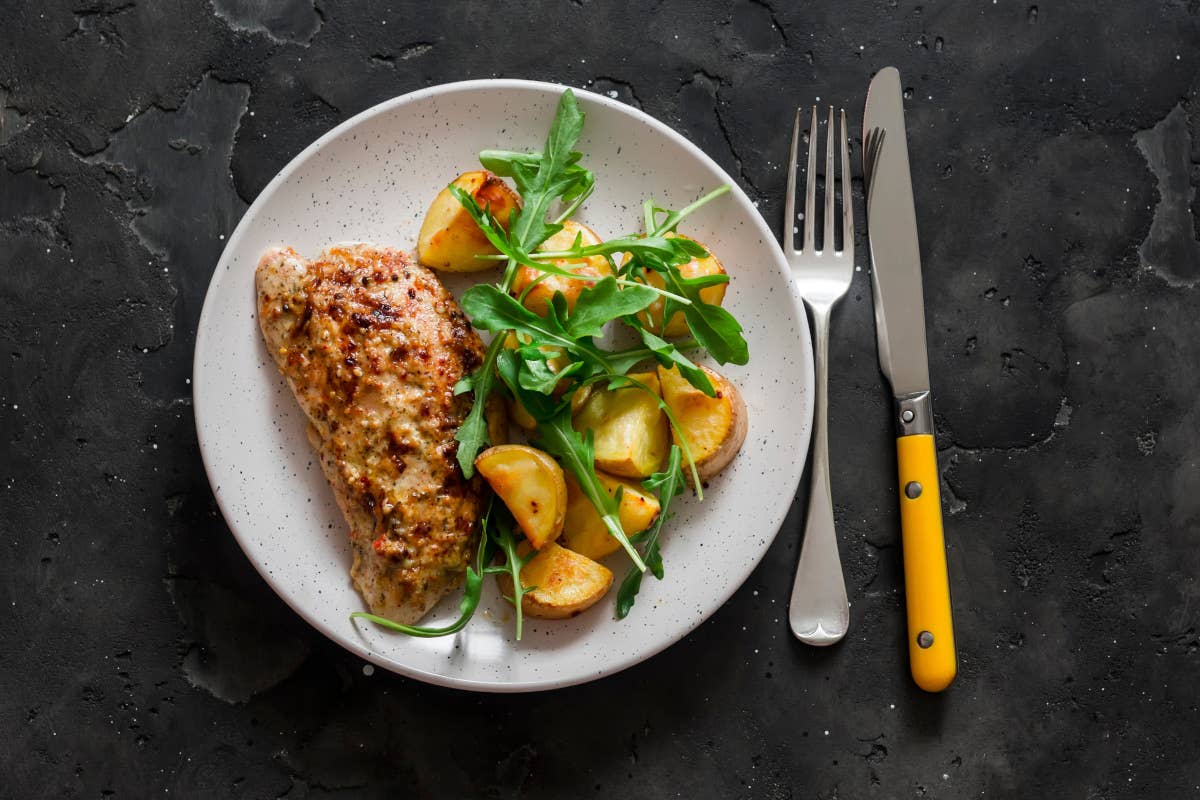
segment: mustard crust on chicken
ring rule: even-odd
[[[459,585],[476,547],[484,489],[478,477],[466,481],[456,461],[455,433],[471,408],[471,394],[454,396],[454,383],[480,365],[485,349],[455,300],[435,276],[403,252],[364,244],[331,247],[310,262],[288,247],[270,249],[261,257],[256,274],[259,324],[268,347],[309,421],[308,434],[349,526],[353,555],[351,579],[372,612],[404,624],[416,622],[444,595]]]

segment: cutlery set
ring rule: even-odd
[[[953,682],[957,667],[940,499],[925,333],[920,259],[899,72],[888,67],[875,75],[868,90],[863,128],[863,163],[875,322],[880,366],[892,389],[897,440],[898,478],[910,669],[915,683],[925,691],[940,692]],[[798,289],[812,317],[816,379],[811,484],[804,538],[789,609],[791,631],[804,643],[821,646],[839,642],[848,630],[849,608],[836,540],[829,479],[827,417],[828,334],[831,310],[852,282],[854,235],[846,116],[841,112],[840,144],[836,147],[833,109],[829,111],[824,169],[825,184],[823,237],[816,243],[817,110],[813,108],[810,124],[802,245],[796,249],[795,189],[802,118],[797,110],[791,146],[782,243]],[[836,249],[835,149],[840,150],[842,196],[841,249]]]

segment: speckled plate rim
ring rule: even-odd
[[[365,645],[363,640],[335,630],[297,604],[283,585],[251,555],[244,534],[230,520],[236,518],[216,486],[206,441],[204,389],[198,364],[207,345],[207,324],[213,301],[230,271],[224,268],[243,237],[254,224],[257,214],[281,185],[323,146],[377,116],[428,98],[484,89],[533,89],[557,95],[569,87],[579,96],[648,126],[718,175],[731,187],[730,197],[746,211],[758,234],[772,245],[773,265],[787,287],[798,320],[808,320],[783,253],[763,217],[736,181],[715,161],[685,137],[647,113],[600,94],[556,83],[521,79],[477,79],[435,85],[392,98],[363,111],[325,133],[293,158],[264,188],[243,215],[215,267],[199,319],[193,359],[193,402],[198,444],[210,486],[222,515],[239,545],[262,578],[292,610],[328,638],[371,663],[395,673],[444,687],[494,693],[517,693],[549,690],[587,683],[624,670],[654,656],[685,637],[714,614],[741,587],[757,567],[778,534],[807,462],[807,456],[795,459],[781,469],[789,489],[769,519],[769,532],[758,554],[701,615],[699,619],[649,647],[609,663],[595,673],[566,678],[518,682],[477,681],[445,675],[395,662]],[[815,385],[812,356],[802,363],[804,382],[799,391],[811,397]],[[807,454],[811,437],[811,414],[805,424],[797,452]],[[796,347],[811,353],[807,324],[802,324]]]

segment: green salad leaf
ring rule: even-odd
[[[546,216],[552,203],[558,198],[579,199],[589,194],[595,178],[588,170],[576,166],[582,155],[573,149],[583,128],[584,116],[572,91],[563,91],[542,153],[534,159],[492,159],[493,171],[512,177],[522,197],[522,209],[510,215],[508,240],[525,253],[531,252],[559,228],[547,222]],[[474,458],[489,442],[485,409],[488,398],[495,388],[495,360],[502,346],[502,337],[496,337],[487,350],[483,361],[469,379],[458,382],[455,393],[474,392],[473,406],[456,434],[458,443],[457,460],[466,478],[474,476]],[[501,287],[506,292],[511,285],[517,261],[510,260]]]

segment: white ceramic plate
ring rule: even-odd
[[[413,249],[421,219],[434,194],[458,173],[478,166],[476,152],[488,148],[540,151],[562,86],[515,80],[486,80],[443,85],[395,98],[360,114],[320,138],[283,169],[254,202],[231,237],[213,276],[200,320],[194,363],[194,395],[197,430],[206,470],[224,517],[250,560],[284,601],[324,634],[378,666],[432,683],[484,691],[528,691],[582,683],[633,665],[679,640],[721,606],[757,566],[783,520],[802,472],[810,435],[813,377],[808,329],[781,252],[756,208],[723,170],[686,139],[647,115],[601,95],[575,90],[588,119],[579,146],[598,186],[579,218],[607,237],[640,230],[640,204],[646,196],[675,209],[723,183],[734,190],[688,219],[681,230],[710,246],[732,275],[726,305],[746,327],[750,365],[722,370],[740,386],[749,410],[749,433],[740,456],[710,486],[702,504],[687,496],[663,532],[665,580],[646,579],[633,612],[624,622],[614,619],[612,594],[590,611],[566,621],[527,620],[523,641],[514,641],[512,612],[489,578],[480,609],[466,630],[453,638],[413,639],[348,619],[364,605],[348,579],[350,557],[345,523],[305,436],[303,415],[266,351],[256,323],[253,275],[257,259],[266,247],[286,242],[308,258],[334,242],[360,240]],[[458,596],[451,596],[424,620],[436,624],[456,617]],[[609,557],[618,582],[628,568],[619,554]],[[470,282],[447,281],[457,295]]]

